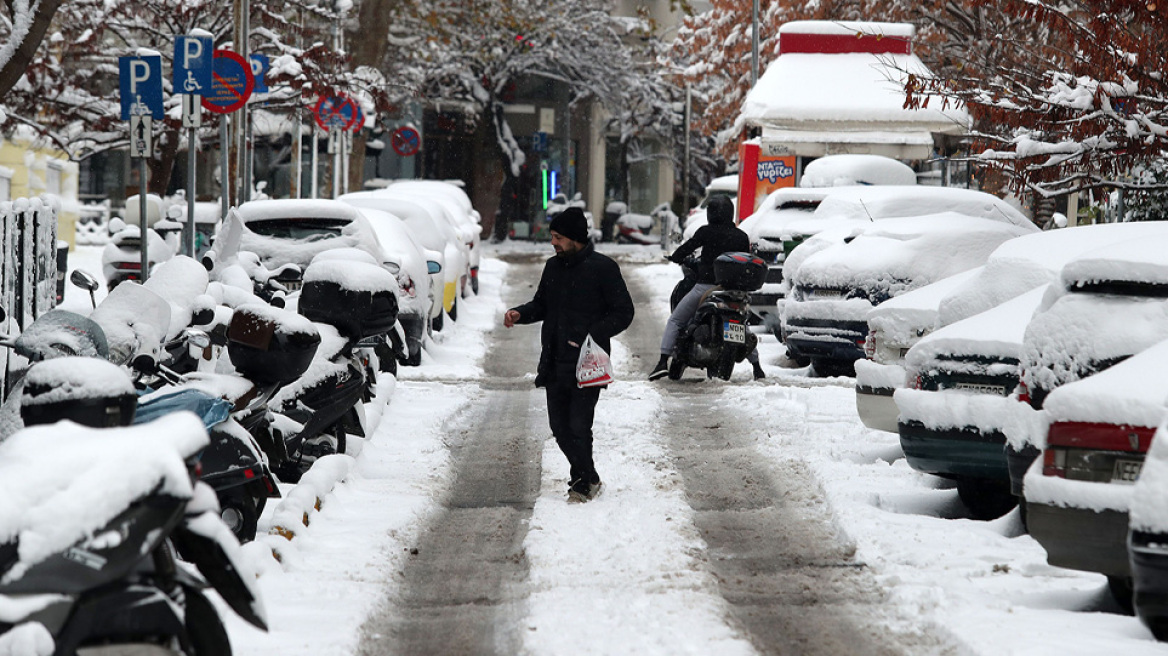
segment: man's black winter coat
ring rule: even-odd
[[[535,385],[541,387],[554,377],[574,376],[581,345],[589,334],[600,347],[611,354],[610,339],[630,326],[634,316],[634,307],[618,265],[610,258],[595,251],[591,243],[569,257],[554,256],[547,261],[537,290],[532,300],[515,308],[520,313],[519,325],[542,321],[542,350]]]

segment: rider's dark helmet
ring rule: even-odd
[[[712,225],[732,225],[734,210],[732,201],[726,196],[721,195],[711,198],[707,206],[707,222]]]

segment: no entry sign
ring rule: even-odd
[[[418,152],[420,145],[420,135],[414,128],[405,126],[395,129],[391,136],[391,145],[394,151],[400,156],[410,156],[414,155]]]
[[[250,63],[237,53],[225,50],[215,50],[213,57],[213,82],[209,94],[202,97],[202,105],[209,111],[222,114],[230,113],[241,109],[246,103],[253,91],[255,83]]]

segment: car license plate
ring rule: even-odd
[[[1119,483],[1133,484],[1138,480],[1142,467],[1142,461],[1118,459],[1115,463],[1112,482]]]
[[[1004,386],[991,385],[987,384],[969,383],[960,383],[955,383],[954,388],[960,390],[971,391],[984,394],[992,394],[1002,396],[1006,396],[1006,391]]]
[[[831,289],[814,289],[810,295],[811,299],[839,299],[843,295],[841,290]]]
[[[729,321],[724,321],[724,327],[723,340],[727,342],[740,343],[745,343],[746,339],[745,334],[745,326],[740,323]]]

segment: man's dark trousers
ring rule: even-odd
[[[601,387],[578,388],[574,376],[560,376],[548,382],[546,388],[549,424],[557,443],[569,462],[570,468],[570,486],[583,479],[584,484],[599,482],[592,456],[593,435],[592,430],[595,408],[599,398]]]

